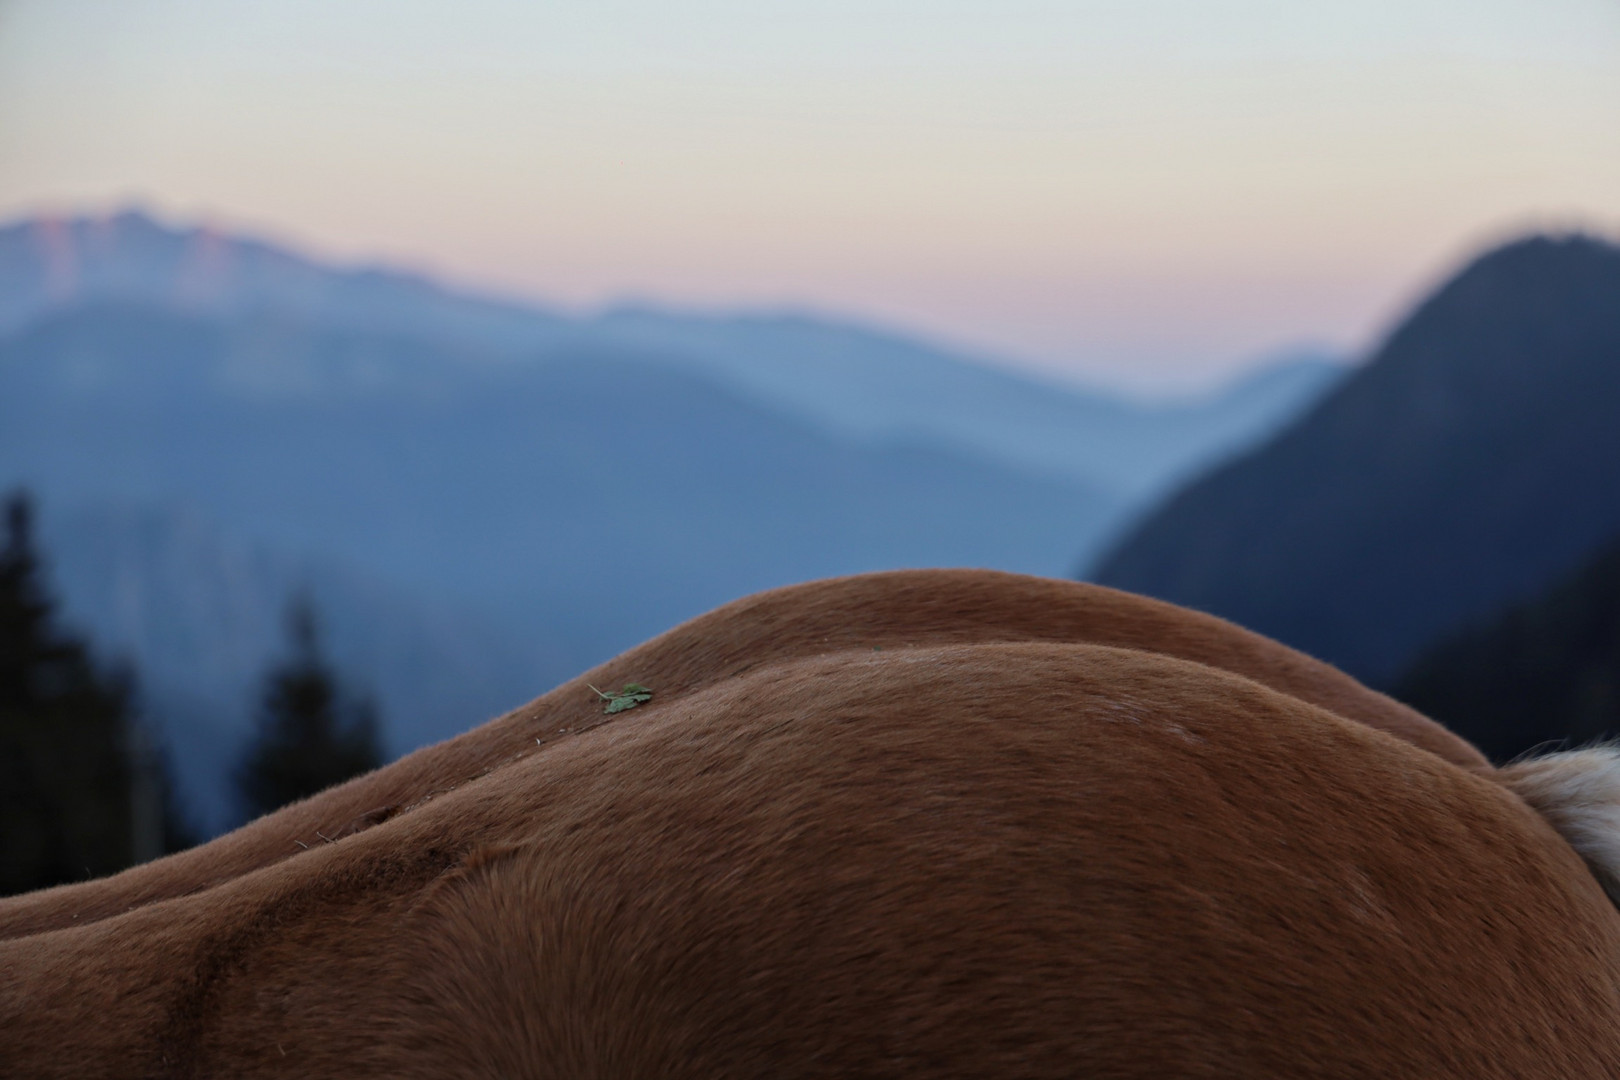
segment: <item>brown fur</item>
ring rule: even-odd
[[[1620,1072],[1620,918],[1578,856],[1465,742],[1331,669],[1218,620],[1105,589],[984,572],[929,571],[850,578],[761,594],[692,621],[501,719],[185,853],[115,877],[0,902],[0,1076],[669,1076],[1608,1077]],[[584,681],[654,686],[651,704],[607,718]]]

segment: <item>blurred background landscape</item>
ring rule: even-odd
[[[1620,731],[1620,10],[1604,3],[1413,2],[1326,13],[1266,2],[935,5],[511,4],[278,4],[0,0],[0,493],[13,492],[0,574],[1,889],[68,880],[220,832],[310,786],[466,730],[679,621],[752,591],[819,577],[898,567],[968,565],[1097,581],[1214,612],[1317,656],[1439,718],[1497,757]]]

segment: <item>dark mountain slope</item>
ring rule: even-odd
[[[1388,680],[1433,639],[1545,585],[1620,527],[1620,249],[1592,238],[1528,239],[1488,253],[1451,280],[1401,324],[1372,361],[1293,427],[1259,450],[1191,485],[1143,523],[1099,563],[1095,580],[1217,613],[1328,660],[1373,683]]]
[[[1544,595],[1513,608],[1487,624],[1449,640],[1422,655],[1396,686],[1396,695],[1466,737],[1497,760],[1506,760],[1546,742],[1566,740],[1577,744],[1620,734],[1620,542],[1615,542]]]

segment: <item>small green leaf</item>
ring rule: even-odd
[[[608,702],[604,710],[607,715],[615,714],[635,707],[650,700],[654,693],[651,689],[639,683],[626,683],[621,691],[613,693],[605,693],[591,684],[587,684],[592,691]]]

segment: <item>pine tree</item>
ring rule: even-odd
[[[0,552],[0,893],[15,893],[113,872],[131,864],[134,855],[131,828],[132,772],[129,758],[132,676],[98,671],[83,643],[55,627],[53,605],[43,582],[44,566],[34,544],[32,501],[19,491],[4,503],[5,546]]]
[[[377,767],[381,763],[376,710],[369,700],[347,695],[322,652],[317,616],[308,597],[298,597],[288,606],[287,625],[292,655],[267,675],[260,706],[259,733],[237,772],[238,789],[245,807],[251,816],[261,815]]]
[[[1397,697],[1463,735],[1496,761],[1508,761],[1533,749],[1613,740],[1620,732],[1620,536],[1550,588],[1436,644],[1415,662],[1393,691]]]

